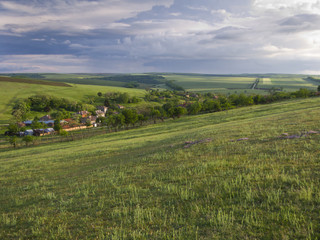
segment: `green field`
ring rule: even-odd
[[[64,82],[76,84],[92,85],[107,86],[119,87],[123,87],[123,82],[110,81],[104,80],[99,79],[103,77],[103,76],[96,75],[76,74],[41,74],[45,79],[57,82]]]
[[[270,81],[263,81],[263,78],[262,78],[258,86],[260,88],[269,88],[273,87],[278,88],[283,88],[283,90],[288,91],[294,91],[300,88],[314,89],[315,90],[319,84],[306,80],[302,78],[270,78],[269,77]]]
[[[274,88],[281,89],[285,91],[295,91],[301,88],[316,89],[319,84],[319,82],[307,80],[308,75],[269,74],[251,74],[229,75],[217,75],[195,74],[154,73],[148,74],[128,74],[122,75],[124,79],[118,78],[118,81],[102,78],[120,76],[116,74],[60,74],[44,73],[42,74],[29,74],[21,75],[28,78],[34,77],[43,80],[48,80],[56,82],[63,82],[77,84],[106,86],[123,87],[127,82],[126,77],[141,75],[141,76],[150,75],[157,75],[165,77],[168,80],[174,80],[178,85],[182,86],[185,90],[193,92],[212,92],[226,94],[240,93],[255,94],[267,94],[269,89]],[[257,78],[261,79],[258,88],[264,88],[267,90],[252,90],[251,87]],[[154,87],[154,84],[140,83],[139,89]],[[156,88],[166,89],[165,84],[158,84]],[[270,81],[263,81],[263,79],[270,79]],[[19,77],[20,75],[12,75],[15,77]]]
[[[305,80],[306,76],[300,75],[267,75],[269,74],[261,75],[244,75],[224,76],[188,74],[169,74],[164,76],[169,80],[174,80],[188,91],[203,92],[213,92],[227,94],[237,93],[260,94],[266,94],[269,92],[266,90],[251,90],[250,88],[257,78],[262,78],[257,88],[265,88],[269,89],[274,88],[281,88],[285,91],[295,91],[301,88],[306,88],[315,90],[319,84],[319,83],[311,81]],[[263,81],[263,78],[270,79],[270,81]]]
[[[214,91],[217,89],[226,89],[230,88],[235,89],[249,89],[252,84],[255,80],[255,78],[241,77],[230,77],[203,75],[164,75],[165,78],[169,80],[175,80],[180,85],[189,91]]]
[[[126,92],[133,96],[143,97],[145,93],[145,90],[137,89],[133,89],[113,87],[99,86],[88,85],[74,84],[69,84],[73,87],[61,87],[38,84],[37,85],[33,84],[10,82],[0,82],[0,87],[1,91],[0,98],[0,123],[7,123],[11,117],[12,107],[15,102],[19,99],[23,99],[36,94],[44,94],[77,101],[88,101],[88,99],[97,96],[98,92],[106,93],[107,92]]]
[[[311,98],[242,108],[216,113],[183,118],[132,130],[107,134],[84,140],[0,152],[0,239],[7,239],[320,239],[320,181],[319,174],[320,166],[319,133],[295,139],[282,139],[278,137],[283,133],[296,134],[311,130],[320,131],[320,98]],[[185,141],[197,141],[211,138],[206,142],[193,145],[189,148],[185,148]],[[246,137],[247,141],[230,141]]]

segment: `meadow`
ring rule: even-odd
[[[6,239],[271,239],[320,239],[320,190],[319,171],[320,165],[319,134],[301,135],[309,130],[320,131],[320,97],[301,100],[293,100],[266,105],[259,105],[215,113],[192,116],[122,132],[110,133],[84,140],[18,149],[0,151],[0,213],[0,239]],[[283,133],[302,136],[292,139],[285,139],[280,137]],[[190,146],[185,141],[196,143]],[[235,140],[245,138],[241,141]]]

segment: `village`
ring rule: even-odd
[[[62,130],[68,132],[73,131],[95,127],[99,127],[99,123],[97,123],[97,118],[101,117],[105,118],[109,108],[105,106],[98,106],[94,112],[95,113],[90,112],[86,110],[75,112],[70,118],[59,120],[54,118],[48,114],[39,118],[39,119],[35,118],[34,120],[27,120],[19,123],[19,128],[27,130],[16,132],[12,132],[8,131],[4,134],[10,136],[14,135],[19,137],[30,136],[43,136],[53,134],[57,132]],[[43,127],[41,128],[33,128],[33,126],[38,125],[34,123],[36,122]],[[116,106],[120,109],[118,110],[124,109],[124,106],[120,105]],[[54,125],[60,125],[58,127]],[[117,114],[117,112],[114,113]]]

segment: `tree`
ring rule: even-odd
[[[87,119],[85,124],[88,128],[89,127],[92,125],[90,120],[88,119]]]
[[[111,131],[111,127],[114,127],[115,126],[115,122],[116,118],[115,120],[115,115],[109,115],[107,119],[106,117],[106,123],[109,129],[109,131]]]
[[[156,109],[153,109],[150,114],[154,122],[155,125],[156,123],[157,117],[158,119],[161,115],[160,111]]]
[[[60,136],[68,136],[69,134],[69,132],[64,130],[60,130],[59,133]]]
[[[194,103],[190,105],[189,104],[188,110],[188,114],[190,115],[194,115],[201,111],[202,107],[202,104],[200,102],[196,102]]]
[[[101,94],[103,93],[99,92],[96,94],[100,97],[103,95]]]
[[[320,84],[317,89],[318,92],[320,92]]]
[[[121,114],[113,115],[115,116],[115,120],[114,122],[116,130],[117,131],[119,127],[122,127],[125,123],[125,117],[124,115],[120,113]]]
[[[39,118],[37,117],[36,116],[32,122],[31,127],[33,129],[39,129],[44,127],[44,124],[39,122]]]
[[[24,136],[22,140],[25,142],[26,146],[29,146],[30,143],[34,141],[34,136],[33,136],[27,135],[29,136]]]
[[[57,111],[51,114],[51,117],[55,119],[67,119],[71,117],[71,113],[67,111],[64,109]]]
[[[187,111],[184,107],[176,107],[175,110],[175,114],[179,119],[183,114],[184,116],[187,112]]]
[[[129,99],[129,94],[127,93],[120,93],[116,100],[118,104],[119,103],[128,103]]]
[[[138,121],[140,121],[140,126],[142,126],[144,121],[147,121],[148,119],[148,117],[143,114],[138,114]]]
[[[301,98],[306,98],[311,95],[311,91],[308,91],[310,90],[304,88],[300,88],[299,90],[293,93],[296,97]]]
[[[135,110],[129,109],[124,109],[122,112],[122,114],[125,118],[125,123],[127,126],[127,130],[128,128],[128,127],[131,123],[134,127],[135,124],[138,120],[138,116]]]
[[[107,124],[109,128],[110,131],[112,126],[115,130],[116,131],[125,124],[125,119],[124,115],[120,113],[121,114],[117,114],[111,115],[109,116],[106,121],[107,121]]]
[[[21,121],[26,119],[27,115],[30,111],[30,105],[29,101],[20,100],[14,105],[12,114],[15,118],[17,121]]]
[[[55,121],[54,119],[54,130],[58,132],[62,129],[60,122],[60,119],[56,119]]]
[[[161,107],[160,106],[156,106],[154,109],[159,111],[160,112],[160,116],[159,117],[162,121],[163,123],[165,116],[166,118],[166,114],[167,115],[165,110]]]
[[[9,138],[9,142],[15,149],[17,145],[17,138],[18,140],[17,136],[12,136],[10,137]]]
[[[100,123],[100,125],[106,125],[107,124],[106,119],[106,118],[101,116],[96,119],[96,123]]]
[[[8,127],[8,129],[7,127],[9,133],[14,134],[18,133],[20,131],[20,127],[19,127],[18,123],[14,122],[11,122]]]

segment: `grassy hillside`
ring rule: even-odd
[[[21,83],[33,84],[42,85],[58,86],[65,87],[71,87],[71,86],[65,83],[59,82],[47,81],[35,79],[22,78],[10,77],[0,76],[0,82],[4,82]]]
[[[14,82],[10,82],[0,81],[0,89],[4,89],[6,91],[2,91],[0,95],[0,123],[5,123],[9,120],[11,116],[12,106],[15,101],[19,99],[25,98],[37,94],[45,94],[63,98],[66,98],[71,100],[84,101],[88,100],[89,97],[96,96],[98,92],[117,92],[115,91],[124,92],[128,92],[132,96],[144,96],[145,91],[140,89],[132,89],[101,86],[85,85],[69,84],[73,87],[49,86],[50,85],[37,84],[39,85],[31,84]]]
[[[0,213],[0,239],[10,239],[22,237],[30,239],[227,239],[315,239],[320,237],[320,224],[319,213],[320,205],[319,166],[320,152],[319,148],[320,134],[314,134],[294,139],[282,139],[278,137],[283,133],[296,134],[311,130],[320,130],[320,98],[313,98],[237,109],[229,111],[184,118],[138,129],[99,136],[86,140],[0,152]],[[184,141],[197,142],[203,140],[207,141],[187,146]],[[241,138],[249,138],[243,141],[230,141]]]
[[[78,84],[93,85],[108,86],[121,87],[125,87],[127,83],[133,82],[137,82],[140,84],[137,88],[141,89],[145,89],[145,88],[154,86],[155,79],[157,78],[156,75],[150,74],[38,74],[38,77],[52,81],[57,82],[64,82]],[[28,76],[28,74],[25,75]]]

